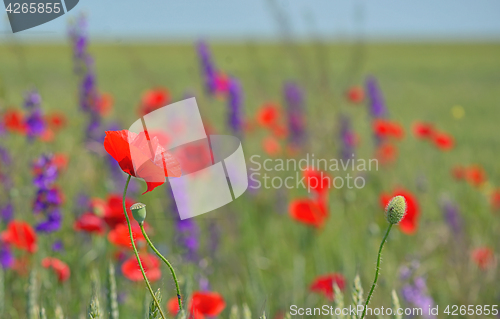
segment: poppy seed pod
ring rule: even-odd
[[[399,195],[392,198],[386,207],[385,212],[387,221],[391,224],[397,224],[402,220],[405,215],[407,210],[407,206],[406,199],[402,196]]]
[[[142,203],[134,203],[130,208],[132,212],[134,219],[141,225],[144,221],[146,217],[146,205]]]

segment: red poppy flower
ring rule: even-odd
[[[226,307],[226,303],[221,295],[215,292],[203,292],[197,291],[193,293],[192,298],[188,306],[190,314],[190,319],[203,319],[207,316],[212,317],[218,316],[224,309]],[[170,299],[167,303],[167,308],[170,314],[176,315],[179,310],[177,297],[175,297]]]
[[[498,190],[494,190],[491,195],[491,205],[493,210],[500,210],[500,189],[496,189]]]
[[[23,116],[21,112],[22,111],[10,109],[6,111],[3,116],[4,125],[7,130],[11,132],[15,132],[23,134],[27,133],[26,132],[27,128],[23,120]]]
[[[45,127],[45,129],[39,137],[40,141],[48,143],[53,141],[55,137],[54,131],[49,127]]]
[[[56,112],[55,112],[48,114],[45,118],[45,120],[48,125],[52,130],[56,132],[60,130],[65,126],[66,126],[67,121],[65,115],[62,113]]]
[[[20,249],[33,253],[37,250],[37,237],[35,232],[31,226],[27,222],[13,220],[8,224],[7,229],[3,232],[1,236],[3,241],[8,243]]]
[[[453,167],[451,172],[454,179],[458,180],[462,180],[464,179],[466,174],[466,170],[463,166],[459,165],[458,165],[454,167]]]
[[[158,281],[161,277],[160,263],[158,259],[154,255],[150,254],[142,254],[140,257],[141,263],[145,271],[147,276],[150,281]],[[135,256],[132,256],[122,264],[121,269],[124,276],[128,279],[132,281],[142,281],[143,277],[139,265]]]
[[[269,136],[264,139],[262,145],[264,150],[268,155],[273,157],[279,155],[281,152],[281,146],[277,140],[273,137]]]
[[[292,218],[304,224],[313,226],[318,228],[322,227],[326,220],[327,214],[326,204],[324,202],[311,200],[312,199],[299,199],[293,200],[290,204],[289,208],[289,212]]]
[[[388,143],[384,143],[378,147],[376,151],[376,157],[381,163],[383,165],[392,163],[396,161],[398,155],[398,151],[396,147],[393,145]]]
[[[418,220],[420,212],[418,203],[416,197],[408,191],[401,189],[391,195],[387,194],[381,194],[380,199],[381,206],[385,209],[385,208],[392,198],[399,195],[404,197],[406,201],[407,205],[407,210],[406,214],[400,222],[399,225],[402,232],[406,234],[413,234],[416,232],[418,225]]]
[[[52,163],[57,166],[58,172],[60,172],[66,169],[68,164],[69,160],[67,155],[63,153],[55,153],[52,159]]]
[[[451,150],[454,146],[454,140],[452,136],[448,134],[444,133],[435,133],[433,137],[433,141],[436,146],[437,147],[441,150],[446,151]]]
[[[157,88],[159,89],[149,90],[144,93],[139,110],[139,114],[142,116],[147,114],[153,111],[169,104],[170,102],[170,96],[169,91],[165,88]]]
[[[102,218],[99,217],[92,213],[88,212],[83,214],[75,221],[74,226],[75,231],[81,231],[89,233],[95,233],[101,235],[105,232],[105,224]]]
[[[475,249],[474,249],[471,254],[471,258],[476,264],[479,268],[484,270],[494,265],[494,254],[493,250],[488,247],[480,247]]]
[[[393,137],[398,139],[402,139],[404,136],[404,131],[402,127],[397,123],[382,119],[376,119],[373,123],[373,129],[376,135],[381,138]]]
[[[117,194],[108,194],[106,205],[102,206],[103,202],[95,199],[91,201],[91,205],[93,208],[96,215],[101,216],[100,212],[102,211],[104,213],[103,218],[110,228],[114,229],[117,225],[126,223],[126,219],[124,215],[122,201],[122,197]],[[132,217],[130,209],[134,202],[131,198],[126,198],[125,203],[128,216]]]
[[[465,177],[468,182],[473,186],[478,187],[482,185],[482,184],[486,182],[486,174],[484,170],[481,166],[477,165],[473,165],[466,169],[465,173]]]
[[[222,97],[228,92],[230,79],[226,74],[222,73],[217,73],[215,77],[215,90],[216,94]]]
[[[106,136],[104,142],[104,148],[119,164],[122,170],[128,174],[145,180],[147,185],[147,189],[144,193],[148,192],[161,185],[165,182],[165,177],[169,176],[178,177],[181,175],[181,169],[178,161],[161,147],[156,137],[149,139],[146,133],[142,132],[138,135],[123,129],[122,131],[106,131]]]
[[[70,275],[70,269],[68,265],[57,258],[47,257],[42,260],[42,266],[45,268],[52,268],[55,272],[57,275],[59,282],[64,282],[69,279]]]
[[[271,128],[273,135],[277,137],[278,138],[286,138],[288,135],[288,131],[285,125],[278,124],[276,125],[275,125]]]
[[[257,116],[257,120],[258,122],[261,126],[270,128],[277,124],[277,122],[279,115],[279,109],[277,105],[273,103],[265,103],[258,111]]]
[[[113,229],[109,232],[108,236],[108,240],[116,246],[121,247],[132,249],[131,241],[130,240],[128,226],[124,224],[119,224]],[[132,232],[135,244],[139,241],[146,241],[142,233],[139,225],[136,223],[132,225]]]
[[[421,139],[431,139],[434,134],[434,127],[431,123],[421,122],[415,122],[413,125],[413,133],[416,138]]]
[[[328,274],[317,277],[313,282],[310,287],[310,291],[323,294],[330,300],[334,300],[334,295],[333,284],[336,283],[340,290],[344,290],[345,286],[345,280],[344,276],[338,273],[331,273],[333,274]]]
[[[99,96],[97,100],[96,107],[98,112],[101,116],[105,116],[109,114],[111,111],[114,103],[112,95],[108,93],[104,93]]]
[[[318,194],[322,195],[328,192],[330,186],[331,180],[328,174],[322,171],[311,169],[313,168],[308,168],[302,172],[305,179],[305,183],[308,189],[308,190],[312,190]]]
[[[363,88],[359,86],[354,86],[350,88],[349,88],[346,94],[347,98],[349,102],[358,104],[359,103],[363,102],[365,96]]]

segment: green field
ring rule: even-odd
[[[246,194],[231,204],[194,219],[201,229],[199,266],[183,262],[174,243],[175,227],[165,186],[143,196],[138,193],[130,196],[148,205],[148,221],[154,230],[152,239],[171,261],[182,281],[197,290],[199,273],[208,278],[212,290],[222,294],[227,305],[220,318],[229,318],[231,306],[248,304],[255,319],[266,311],[268,319],[294,305],[313,308],[330,302],[322,296],[308,292],[308,287],[316,276],[331,272],[342,272],[348,282],[345,292],[346,305],[350,303],[351,284],[356,274],[360,275],[366,293],[372,283],[379,244],[387,226],[378,196],[401,185],[418,197],[421,213],[417,234],[409,236],[394,228],[384,249],[380,279],[370,306],[391,307],[391,290],[400,291],[399,267],[417,259],[420,263],[419,274],[427,278],[428,292],[437,305],[499,305],[499,267],[481,270],[471,261],[470,250],[480,246],[489,246],[499,255],[500,215],[491,211],[489,200],[482,191],[452,178],[450,171],[454,165],[480,164],[485,169],[490,187],[500,187],[500,140],[498,124],[500,117],[500,44],[375,44],[353,45],[333,44],[284,45],[272,44],[210,44],[217,67],[241,80],[244,92],[245,116],[252,119],[260,105],[267,101],[283,102],[282,83],[292,80],[304,88],[307,111],[308,143],[306,151],[320,158],[339,158],[338,115],[349,114],[360,140],[357,156],[367,159],[373,156],[374,149],[369,112],[364,105],[350,105],[342,94],[351,85],[363,85],[366,75],[377,76],[391,117],[405,127],[405,138],[398,143],[399,157],[395,164],[366,174],[367,186],[359,190],[336,189],[330,192],[328,221],[322,230],[314,230],[292,220],[286,211],[291,199],[307,195],[304,189],[261,190],[256,194]],[[53,143],[30,143],[22,136],[1,136],[1,144],[9,150],[14,160],[9,172],[15,183],[11,191],[15,207],[15,218],[35,223],[30,204],[34,195],[29,164],[43,152],[65,152],[69,157],[69,166],[57,181],[65,194],[63,231],[48,235],[39,235],[39,251],[29,260],[29,265],[38,265],[43,257],[54,255],[68,263],[72,272],[70,281],[60,285],[52,274],[39,267],[39,301],[51,317],[56,304],[61,304],[68,318],[83,318],[91,295],[90,274],[94,268],[99,272],[102,286],[101,304],[105,307],[106,265],[116,251],[104,237],[91,237],[73,232],[77,195],[83,191],[90,196],[104,198],[111,190],[104,159],[84,147],[83,141],[86,119],[79,110],[77,79],[73,71],[72,51],[70,45],[27,45],[4,42],[0,47],[0,108],[20,108],[25,90],[37,88],[43,99],[43,111],[60,110],[68,117],[68,124]],[[90,51],[94,57],[99,90],[113,94],[114,110],[105,122],[118,122],[124,130],[138,118],[137,107],[144,90],[161,86],[168,88],[174,101],[182,99],[187,92],[195,95],[203,117],[219,132],[226,132],[226,102],[208,97],[204,92],[194,45],[136,45],[118,44],[91,44]],[[5,318],[25,318],[27,277],[8,269],[5,273]],[[429,121],[455,137],[456,147],[449,152],[441,152],[428,143],[415,139],[411,132],[411,124],[416,120]],[[132,283],[118,273],[118,291],[127,295],[120,307],[121,318],[141,318],[146,290],[142,282]],[[439,203],[444,195],[459,205],[464,224],[464,236],[453,233],[446,224]],[[244,136],[243,145],[247,161],[253,154],[263,154],[260,140],[267,135],[262,129]],[[161,288],[165,301],[176,295],[168,269],[162,267],[162,279],[153,285]],[[213,224],[220,230],[218,251],[209,250],[210,230]],[[55,239],[62,239],[66,247],[63,253],[51,253],[50,246]],[[451,108],[456,105],[463,106],[466,115],[460,119],[452,117]]]

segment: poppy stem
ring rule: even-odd
[[[393,225],[391,222],[382,241],[378,252],[377,265],[376,269],[375,276],[372,286],[367,298],[362,315],[360,319],[364,318],[366,313],[366,309],[372,296],[378,279],[380,267],[381,259],[381,253],[384,245],[388,237],[390,231]]]
[[[180,290],[177,277],[176,276],[174,269],[170,263],[155,247],[149,238],[146,232],[144,227],[144,223],[140,223],[140,227],[143,235],[147,242],[151,248],[164,262],[169,268],[171,272],[176,286],[177,296],[179,306],[179,310],[182,311],[182,304]]]
[[[122,201],[123,205],[123,209],[126,219],[127,223],[132,246],[145,282],[150,293],[153,299],[157,306],[162,318],[166,319],[161,306],[156,297],[153,291],[145,273],[142,263],[140,259],[139,254],[133,239],[133,235],[130,220],[127,213],[126,205],[125,201],[126,199],[126,195],[128,187],[131,177],[131,175],[129,175],[126,182],[123,194],[123,198]]]

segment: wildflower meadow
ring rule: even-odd
[[[17,42],[14,38],[0,45],[0,318],[113,318],[245,318],[446,318],[499,318],[500,165],[499,158],[500,45],[480,43],[402,43],[398,44],[305,42],[223,42],[202,38],[195,41],[175,43],[107,43],[94,40],[88,31],[91,21],[84,14],[66,23],[66,41],[57,44]],[[228,135],[240,141],[249,185],[237,196],[234,179],[228,203],[190,218],[180,219],[194,205],[189,184],[180,190],[180,179],[210,166],[215,157],[209,146],[194,143],[171,151],[164,145],[197,129],[193,124],[173,119],[165,128],[178,137],[151,130],[132,132],[132,123],[194,97],[206,136]],[[203,186],[218,191],[217,183],[207,179]],[[230,181],[232,169],[226,162],[225,171]]]

